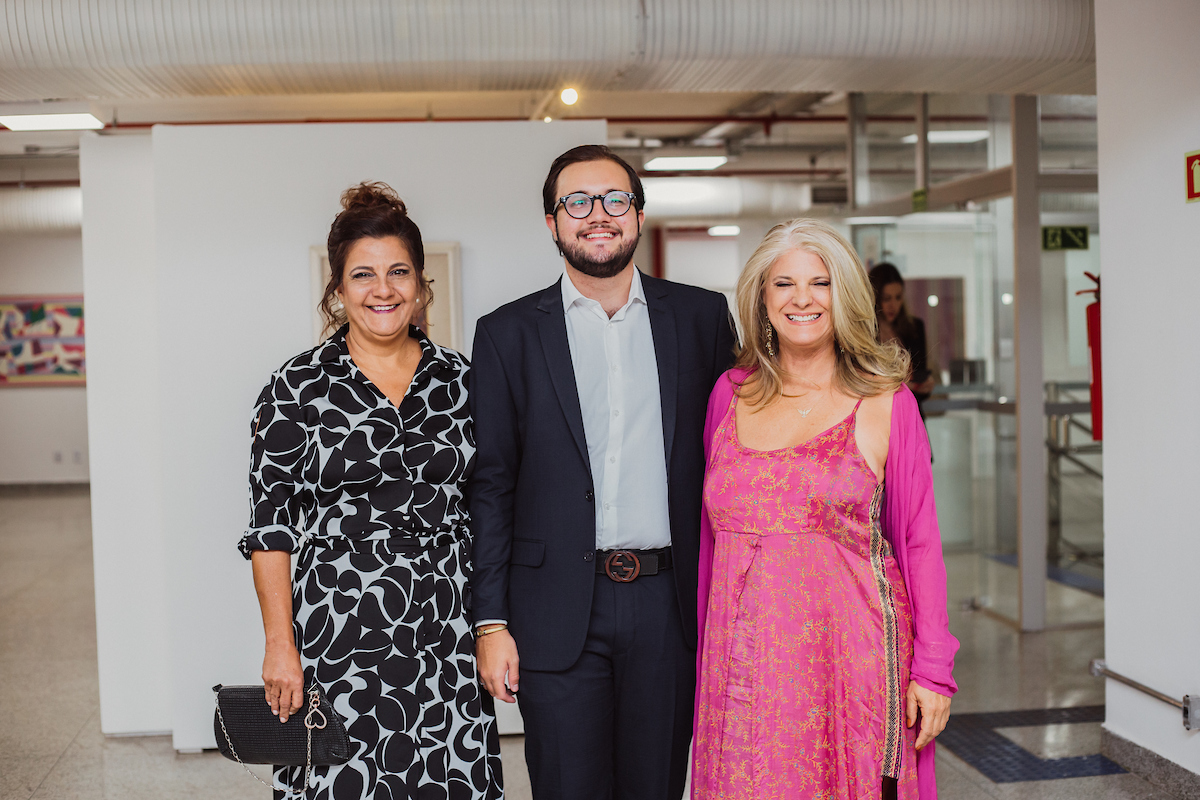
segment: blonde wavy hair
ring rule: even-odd
[[[838,389],[852,396],[872,396],[894,391],[908,379],[911,370],[909,354],[895,341],[883,344],[877,342],[877,324],[874,293],[865,268],[851,244],[829,224],[810,218],[798,218],[775,226],[768,232],[743,269],[736,290],[736,301],[742,332],[735,366],[750,371],[737,393],[756,406],[767,405],[782,396],[783,376],[777,355],[772,357],[766,349],[767,315],[763,295],[768,275],[778,258],[794,249],[807,251],[821,258],[830,274],[836,367],[835,382]]]

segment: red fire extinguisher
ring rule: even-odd
[[[1096,284],[1095,288],[1078,291],[1077,295],[1090,293],[1094,294],[1095,301],[1087,306],[1086,311],[1087,337],[1090,361],[1090,394],[1093,440],[1102,441],[1102,384],[1101,361],[1100,292],[1100,277],[1089,272],[1083,273]]]

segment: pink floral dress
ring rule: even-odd
[[[694,749],[693,790],[694,798],[830,798],[879,798],[883,775],[897,778],[898,798],[917,798],[915,729],[904,726],[904,699],[913,653],[913,617],[904,581],[879,522],[883,491],[854,440],[857,407],[847,418],[799,447],[763,452],[743,447],[737,438],[735,394],[713,437],[703,500],[716,538],[701,664]]]

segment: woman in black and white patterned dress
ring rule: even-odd
[[[394,191],[382,184],[363,184],[346,191],[328,239],[331,275],[321,306],[330,322],[343,324],[325,343],[289,361],[270,378],[255,407],[250,481],[251,521],[239,549],[251,560],[267,638],[263,674],[268,702],[283,721],[302,707],[305,687],[316,681],[345,721],[356,753],[346,765],[315,768],[305,797],[315,800],[490,800],[503,797],[499,748],[491,698],[479,688],[470,618],[470,529],[462,492],[476,453],[464,379],[470,366],[460,354],[432,343],[416,326],[432,296],[424,274],[421,235]],[[302,767],[275,769],[276,799],[303,782]],[[297,553],[294,584],[288,554]]]

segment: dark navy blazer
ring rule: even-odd
[[[480,319],[476,327],[469,392],[478,451],[468,491],[473,537],[472,619],[506,619],[517,644],[522,666],[541,671],[567,670],[580,656],[588,629],[595,572],[595,494],[568,340],[560,283],[508,304]],[[722,294],[642,275],[658,367],[667,473],[674,577],[685,636],[693,648],[696,640],[696,604],[699,527],[704,469],[703,436],[708,397],[716,381],[732,364],[734,337],[727,302]]]

